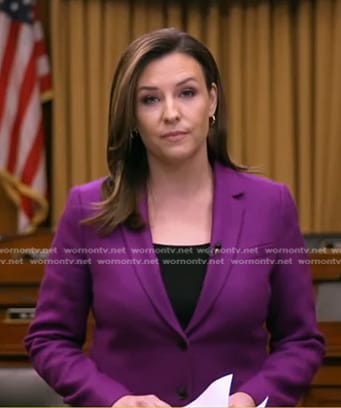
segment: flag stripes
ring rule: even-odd
[[[21,233],[32,229],[47,216],[47,193],[44,140],[41,99],[51,93],[51,76],[46,52],[41,24],[37,18],[36,7],[33,0],[0,0],[0,180],[5,189],[18,206],[18,228]]]

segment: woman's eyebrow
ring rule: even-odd
[[[160,89],[156,86],[143,85],[139,87],[137,91],[138,92],[145,90],[150,91],[154,91]],[[175,84],[177,85],[174,86],[178,87],[190,81],[193,81],[198,82],[196,78],[194,77],[189,77],[187,78],[186,78]]]
[[[176,84],[176,86],[180,86],[190,81],[193,81],[198,82],[196,78],[194,77],[189,77],[185,79]]]

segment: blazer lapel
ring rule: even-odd
[[[157,258],[153,250],[153,244],[150,230],[147,224],[141,231],[134,231],[122,226],[122,232],[128,255],[134,260],[133,265],[136,274],[140,282],[151,302],[159,314],[167,324],[171,326],[174,330],[183,335],[183,330],[175,314],[170,302],[164,285],[162,279]],[[148,213],[147,198],[144,194],[140,207],[140,212],[144,219],[148,222]]]
[[[209,262],[202,290],[195,311],[189,324],[186,329],[186,333],[193,331],[203,318],[206,316],[223,286],[229,274],[231,266],[231,260],[234,256],[233,249],[238,247],[241,232],[243,223],[244,209],[242,197],[243,193],[238,174],[216,163],[214,173],[215,179],[215,183],[213,205],[213,213],[211,239],[211,263]],[[222,263],[214,264],[214,260],[222,259]]]
[[[214,190],[211,241],[212,253],[210,257],[212,261],[223,258],[223,262],[215,264],[212,262],[208,264],[205,280],[195,311],[185,331],[188,335],[208,313],[225,282],[230,272],[231,262],[234,254],[232,249],[238,247],[243,222],[244,210],[242,197],[243,195],[238,174],[217,163],[214,168],[215,186]],[[149,299],[163,320],[178,333],[183,336],[184,332],[175,314],[170,302],[163,283],[156,255],[153,251],[153,245],[150,230],[148,226],[139,231],[134,231],[122,226],[122,232],[128,254],[134,261],[133,265],[136,274]],[[148,213],[147,198],[145,194],[141,201],[140,210],[142,216],[148,222]],[[214,248],[216,244],[222,245],[220,253],[215,254]]]

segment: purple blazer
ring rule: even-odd
[[[92,227],[80,225],[79,221],[93,213],[92,203],[100,200],[101,180],[73,188],[58,227],[40,291],[35,318],[24,341],[36,370],[64,399],[66,403],[76,406],[110,406],[125,394],[155,394],[173,406],[183,406],[195,398],[215,379],[229,373],[234,374],[231,392],[242,391],[251,395],[257,403],[269,396],[269,406],[294,406],[313,377],[324,355],[324,342],[317,328],[310,270],[302,261],[304,243],[299,230],[295,206],[286,186],[253,175],[238,173],[219,164],[214,165],[215,182],[211,244],[220,243],[221,249],[212,253],[197,306],[188,327],[183,330],[174,313],[163,285],[148,226],[137,233],[122,225],[107,237],[100,237]],[[85,340],[87,318],[90,308],[96,321],[91,352],[87,356],[80,350]],[[142,200],[141,211],[147,221],[148,215],[146,200]]]

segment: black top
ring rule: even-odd
[[[209,244],[186,246],[165,245],[161,244],[154,244],[154,248],[159,261],[161,273],[168,296],[178,319],[183,328],[186,328],[194,312],[201,290],[205,277],[209,255]]]

